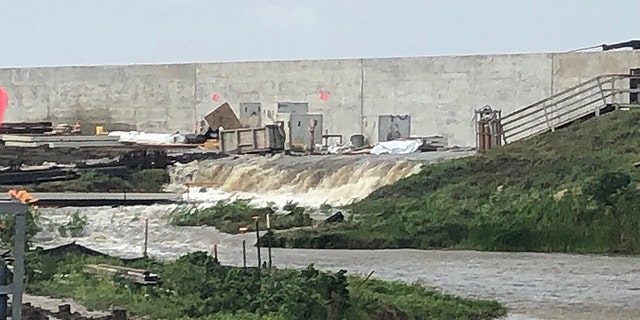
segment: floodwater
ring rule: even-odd
[[[325,270],[347,269],[349,273],[365,275],[374,270],[374,277],[411,282],[416,281],[443,291],[468,297],[496,299],[507,304],[510,309],[509,319],[518,320],[543,319],[569,319],[584,320],[607,319],[640,319],[640,257],[617,257],[596,255],[476,252],[472,251],[369,250],[323,250],[273,249],[272,255],[274,266],[301,268],[311,264]],[[318,206],[323,203],[342,204],[364,197],[376,188],[417,172],[422,164],[473,154],[469,152],[426,153],[408,158],[395,156],[375,157],[358,156],[318,158],[247,157],[179,166],[173,169],[172,188],[193,180],[213,185],[207,189],[190,190],[184,198],[207,205],[229,197],[251,198],[258,203],[274,202],[281,205],[290,200],[309,206]],[[126,257],[142,256],[145,219],[149,219],[149,254],[161,259],[174,259],[186,253],[200,250],[211,251],[213,243],[217,243],[220,260],[226,264],[242,266],[242,236],[223,234],[210,227],[174,227],[169,224],[169,214],[176,205],[154,205],[156,206],[40,209],[42,230],[34,240],[35,244],[49,247],[74,241],[105,253]],[[89,224],[80,238],[61,238],[57,229],[76,209],[87,215]],[[248,234],[248,263],[257,264],[256,250],[251,246],[255,241],[255,234]],[[267,260],[267,250],[263,248],[261,256]]]
[[[372,271],[376,277],[411,282],[417,281],[444,291],[465,296],[496,299],[506,303],[511,310],[510,319],[640,319],[640,257],[615,257],[595,255],[478,252],[470,251],[374,250],[326,250],[272,249],[272,255],[274,266],[301,268],[311,264],[326,270],[347,269],[350,273],[365,275]],[[149,254],[162,259],[174,259],[188,252],[203,250],[211,252],[212,243],[218,243],[219,258],[224,264],[242,266],[242,236],[223,234],[210,227],[179,228],[168,225],[168,213],[174,206],[161,206],[117,208],[80,208],[40,209],[45,230],[34,239],[38,245],[49,246],[66,243],[73,240],[103,252],[127,257],[140,256],[143,250],[144,219],[149,217]],[[57,225],[67,220],[74,210],[81,210],[87,214],[89,222],[85,236],[78,238],[62,238],[56,233]],[[247,258],[249,264],[257,264],[256,248],[249,246]],[[247,242],[250,246],[255,240],[255,234],[247,234]],[[263,248],[261,256],[267,260],[267,250]]]

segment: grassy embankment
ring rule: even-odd
[[[249,269],[246,274],[241,268],[225,267],[203,252],[192,253],[170,263],[148,260],[127,263],[132,267],[147,269],[162,276],[163,284],[158,287],[140,287],[128,280],[111,275],[93,276],[82,273],[86,263],[100,263],[123,264],[117,260],[108,258],[92,258],[73,256],[58,258],[39,253],[31,252],[27,261],[28,291],[34,294],[58,297],[72,297],[90,309],[107,310],[112,306],[125,308],[135,316],[145,316],[151,319],[197,319],[240,320],[331,319],[366,320],[425,319],[459,319],[478,320],[495,318],[506,314],[505,307],[494,301],[465,299],[441,293],[417,284],[412,285],[346,276],[345,272],[329,273],[319,271],[310,266],[303,270],[279,269]]]
[[[276,235],[274,242],[277,246],[307,248],[448,248],[484,250],[603,253],[640,253],[640,192],[638,188],[640,177],[640,115],[637,111],[615,113],[576,124],[568,128],[511,144],[473,157],[431,165],[417,174],[375,191],[365,199],[348,207],[355,215],[353,221],[333,226],[322,225],[312,230],[284,232]]]

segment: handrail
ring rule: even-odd
[[[620,74],[604,74],[592,78],[517,110],[502,117],[500,121],[501,132],[498,133],[507,144],[509,139],[522,135],[522,139],[549,130],[554,131],[556,127],[561,126],[592,113],[599,114],[601,108],[609,104],[618,105],[615,99],[619,95],[627,93],[636,93],[640,90],[616,88],[616,80],[618,85],[622,82],[618,80],[640,79],[640,75]]]

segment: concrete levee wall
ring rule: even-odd
[[[385,59],[365,60],[364,108],[365,112],[365,135],[369,137],[377,136],[378,129],[375,123],[379,114],[408,113],[412,118],[412,134],[417,135],[427,135],[440,134],[446,136],[451,144],[473,145],[475,140],[474,135],[475,130],[472,121],[474,110],[486,104],[510,112],[549,95],[551,91],[551,62],[549,54],[533,54],[527,55],[473,56]]]
[[[118,123],[133,123],[138,130],[150,132],[193,132],[197,121],[222,102],[228,101],[237,112],[241,102],[261,102],[263,106],[262,123],[269,123],[270,119],[282,119],[276,114],[277,102],[309,102],[309,113],[323,113],[323,128],[332,134],[343,134],[346,142],[351,134],[362,132],[373,143],[378,139],[378,115],[407,114],[411,115],[411,130],[413,135],[445,134],[451,144],[473,145],[475,141],[472,119],[474,110],[486,104],[508,113],[598,75],[608,73],[628,73],[631,68],[640,67],[640,51],[618,51],[610,52],[498,55],[330,60],[245,62],[158,65],[22,68],[0,69],[0,84],[9,94],[10,104],[4,121],[32,121],[49,120],[55,123],[71,123],[78,120],[87,125]],[[219,101],[211,100],[214,93]]]

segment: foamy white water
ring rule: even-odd
[[[225,199],[251,199],[257,205],[264,205],[270,202],[280,206],[291,200],[305,206],[317,207],[323,204],[335,206],[344,205],[363,198],[375,190],[403,178],[419,172],[422,166],[430,163],[473,155],[475,151],[459,151],[457,152],[443,152],[421,153],[406,155],[392,155],[374,156],[368,155],[336,156],[314,156],[294,157],[279,155],[270,157],[258,156],[243,156],[225,159],[196,162],[185,165],[176,165],[170,169],[172,190],[179,188],[186,183],[206,183],[208,187],[191,187],[184,197],[192,201],[213,202]]]

